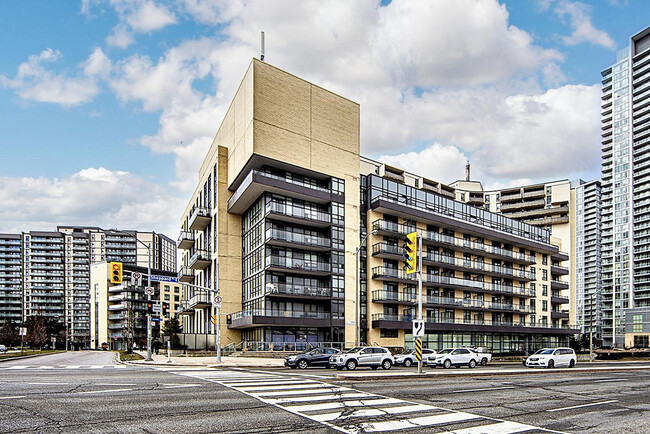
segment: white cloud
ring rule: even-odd
[[[595,28],[591,21],[591,15],[592,7],[587,4],[579,2],[573,2],[566,0],[560,0],[553,11],[562,18],[568,17],[573,31],[570,36],[561,37],[564,43],[571,46],[586,42],[604,47],[612,50],[616,48],[616,45],[612,38],[604,31]]]
[[[99,91],[98,78],[107,76],[110,71],[111,63],[100,48],[95,48],[87,60],[79,66],[79,70],[75,76],[69,76],[65,74],[57,74],[47,69],[44,64],[51,64],[57,62],[62,56],[59,51],[49,48],[36,55],[29,56],[27,61],[19,65],[16,75],[13,79],[0,75],[0,86],[13,89],[22,99],[59,104],[63,106],[74,106],[89,102],[96,96]]]
[[[113,28],[110,35],[106,39],[107,45],[122,48],[126,48],[135,42],[135,34],[140,33],[149,33],[177,23],[177,18],[173,11],[166,5],[152,0],[82,0],[81,13],[88,17],[92,17],[92,8],[106,2],[114,9],[118,17],[118,22]]]
[[[18,232],[26,230],[54,230],[58,224],[72,224],[159,231],[173,237],[178,231],[178,222],[168,216],[180,216],[185,205],[185,198],[171,196],[169,191],[134,174],[121,171],[112,171],[101,168],[87,168],[63,179],[0,177],[0,202],[4,204],[0,209],[0,219],[3,223],[2,232]]]

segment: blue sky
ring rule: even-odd
[[[564,178],[599,178],[599,72],[614,62],[617,50],[627,46],[630,35],[650,25],[650,3],[643,1],[598,1],[590,4],[565,0],[495,2],[490,0],[359,2],[333,1],[223,1],[86,0],[81,2],[7,1],[0,3],[0,24],[5,36],[0,47],[0,201],[0,232],[53,228],[58,224],[84,224],[159,230],[175,237],[182,210],[193,189],[197,169],[250,59],[258,55],[260,30],[266,31],[268,62],[361,103],[361,153],[447,183],[463,176],[465,159],[471,159],[474,176],[489,187]]]

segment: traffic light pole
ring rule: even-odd
[[[418,265],[417,263],[418,271],[418,318],[420,321],[423,319],[422,310],[422,303],[423,299],[422,292],[422,282],[423,278],[422,273],[422,236],[417,236],[418,244],[418,258],[417,256]],[[418,374],[422,374],[423,361],[421,356],[418,362]],[[415,338],[419,340],[421,345],[421,337]]]
[[[152,361],[151,340],[152,329],[151,322],[151,314],[147,311],[147,356],[146,361]],[[147,280],[147,287],[150,287],[151,265],[151,245],[147,244],[148,257]],[[147,301],[149,302],[151,299],[151,295],[147,293]]]

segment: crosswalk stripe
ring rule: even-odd
[[[539,428],[529,425],[521,424],[516,422],[504,421],[498,423],[473,427],[451,431],[445,432],[440,434],[480,434],[484,433],[497,434],[509,434],[522,432],[537,429]]]
[[[69,365],[64,367],[66,368],[64,369],[76,369],[80,368],[80,365]]]
[[[383,399],[360,400],[356,400],[337,402],[333,402],[317,404],[298,405],[292,406],[286,406],[284,407],[293,412],[304,412],[326,410],[349,407],[375,406],[380,405],[388,405],[392,404],[403,403],[404,401],[394,398],[381,398]]]
[[[274,386],[274,387],[287,385],[300,384],[306,384],[305,380],[288,380],[283,382],[277,381],[269,382],[265,381],[257,382],[232,383],[226,384],[230,387],[242,387],[244,388],[250,386]]]
[[[323,400],[341,399],[348,398],[362,398],[369,397],[374,395],[368,393],[362,392],[353,393],[331,394],[320,396],[312,396],[302,397],[288,398],[266,399],[265,401],[272,404],[281,404],[295,402],[309,402]]]
[[[332,387],[332,385],[321,383],[311,382],[313,383],[294,385],[283,385],[282,390],[291,390],[304,389],[315,388]],[[265,386],[237,387],[247,392],[259,391],[276,390],[278,389],[277,385],[274,386],[266,385]]]
[[[347,388],[345,387],[331,386],[329,387],[324,387],[313,389],[307,389],[284,391],[262,392],[263,393],[254,392],[250,392],[250,394],[255,396],[262,397],[280,396],[287,395],[291,396],[304,395],[326,394],[333,397],[335,392],[348,391],[353,391],[354,389]]]
[[[395,430],[450,423],[455,422],[460,422],[482,418],[479,416],[462,412],[454,412],[456,413],[451,413],[432,416],[427,416],[407,419],[381,422],[362,423],[361,426],[362,430],[368,432],[376,432],[391,431]]]
[[[397,407],[388,407],[380,409],[362,409],[356,410],[350,413],[338,412],[313,415],[310,417],[316,421],[325,422],[333,421],[342,417],[344,418],[378,416],[399,414],[420,411],[428,411],[435,410],[437,407],[421,404],[416,404],[412,405],[409,405]]]

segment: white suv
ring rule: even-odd
[[[470,368],[475,368],[480,361],[479,355],[470,349],[464,348],[452,348],[450,349],[445,349],[441,351],[435,356],[430,357],[428,360],[428,365],[432,367],[442,366],[449,369],[452,366],[460,367],[461,366],[467,366]]]
[[[349,370],[354,370],[358,366],[370,366],[373,370],[377,369],[381,366],[384,370],[390,369],[394,363],[394,358],[388,349],[381,347],[355,347],[344,353],[331,356],[329,360],[329,365],[334,367],[338,370],[345,368]]]
[[[573,349],[564,347],[562,348],[545,348],[538,351],[525,360],[525,365],[528,367],[544,367],[551,368],[564,366],[572,368],[576,365],[577,359],[576,355]]]
[[[400,354],[394,356],[395,365],[404,365],[405,367],[409,367],[417,363],[415,356],[415,352],[414,348]],[[426,349],[422,348],[422,356],[423,364],[426,365],[429,358],[433,358],[437,351],[430,349]]]

